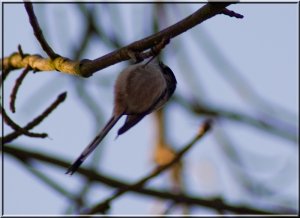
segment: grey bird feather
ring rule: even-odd
[[[114,107],[112,116],[104,127],[84,150],[78,158],[74,162],[67,171],[66,174],[72,175],[80,166],[84,161],[100,143],[110,130],[123,115],[127,115],[124,125],[118,130],[118,136],[124,133],[139,122],[143,117],[150,113],[159,109],[168,101],[175,91],[177,82],[172,70],[161,62],[148,62],[146,63],[142,63],[131,65],[124,69],[119,75],[115,83],[114,92]]]

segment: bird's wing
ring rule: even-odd
[[[127,100],[126,106],[127,104],[126,114],[130,115],[135,114],[140,114],[149,113],[149,109],[155,105],[156,105],[159,100],[161,96],[166,90],[166,82],[164,78],[160,72],[156,69],[149,69],[147,68],[144,70],[135,71],[131,76],[129,82],[128,80],[126,91],[127,95],[126,102]],[[150,72],[148,71],[153,70]]]
[[[141,114],[142,115],[128,115],[124,124],[118,131],[118,135],[120,135],[124,133],[129,129],[140,121],[145,115]]]
[[[146,111],[140,114],[132,115],[128,115],[123,126],[118,130],[118,135],[120,135],[124,133],[136,124],[145,116],[153,111],[158,109],[163,105],[163,101],[160,100],[164,98],[167,93],[166,91],[162,93],[161,94],[153,103]]]

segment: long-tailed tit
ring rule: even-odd
[[[123,115],[127,115],[125,123],[118,131],[118,135],[122,134],[140,121],[143,117],[160,108],[166,103],[175,91],[177,82],[172,70],[161,62],[150,62],[142,63],[132,65],[123,70],[119,75],[116,81],[114,89],[114,108],[111,118],[90,144],[86,147],[82,153],[70,167],[65,174],[73,174],[88,156],[98,145],[120,118]]]

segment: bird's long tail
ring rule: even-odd
[[[88,156],[98,145],[103,139],[114,125],[120,119],[121,115],[119,116],[112,116],[112,117],[105,126],[97,135],[94,139],[84,150],[81,154],[69,168],[66,172],[66,174],[68,174],[72,175],[80,166]]]

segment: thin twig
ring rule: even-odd
[[[25,8],[29,17],[29,20],[34,32],[34,34],[39,42],[44,51],[46,52],[49,57],[53,60],[58,57],[59,57],[59,55],[55,53],[49,45],[44,37],[41,29],[37,19],[34,13],[33,7],[31,2],[29,0],[25,0],[24,3]]]
[[[63,196],[68,198],[68,199],[72,200],[76,199],[76,196],[71,193],[72,192],[67,191],[65,187],[63,187],[60,183],[49,176],[46,175],[44,171],[41,171],[35,168],[33,164],[27,159],[24,161],[20,160],[21,163],[23,163],[25,169],[29,170],[29,172],[36,176],[39,180],[43,181],[44,183],[50,187],[55,191]]]
[[[151,48],[150,51],[141,53],[140,57],[144,59],[145,59],[152,56],[153,58],[156,57],[165,46],[170,43],[170,38],[164,37],[159,43]]]
[[[257,111],[260,111],[267,115],[278,119],[278,118],[282,117],[281,120],[285,117],[292,121],[297,119],[297,116],[286,109],[279,105],[269,101],[258,94],[255,89],[251,85],[247,79],[242,76],[243,75],[232,62],[228,59],[226,54],[218,47],[212,38],[207,31],[196,31],[195,34],[192,34],[192,38],[196,44],[199,44],[198,41],[200,37],[202,42],[198,50],[204,51],[207,56],[208,54],[208,59],[212,61],[214,67],[216,67],[218,73],[236,90],[236,94],[240,96],[242,100],[243,100],[250,104],[248,105]],[[201,97],[206,95],[203,94],[201,89]],[[196,68],[195,72],[199,71]],[[199,83],[199,79],[197,82]],[[194,90],[191,91],[194,92]]]
[[[233,3],[227,2],[229,3],[208,3],[189,16],[178,22],[152,35],[140,40],[134,42],[130,44],[105,55],[94,60],[90,60],[84,59],[80,61],[73,61],[61,56],[55,56],[55,59],[49,60],[37,55],[28,55],[24,58],[20,57],[20,54],[13,54],[9,57],[4,58],[2,69],[8,68],[13,69],[23,68],[29,64],[34,63],[35,66],[30,66],[34,69],[45,71],[56,70],[74,75],[85,77],[89,77],[94,73],[107,67],[126,60],[130,60],[129,51],[137,53],[141,53],[156,46],[160,42],[164,39],[171,39],[179,35],[218,14],[226,7]],[[31,3],[28,8],[32,7]],[[27,60],[31,58],[31,62]]]
[[[77,4],[78,8],[82,14],[82,19],[84,19],[85,25],[85,30],[81,32],[80,40],[76,42],[73,46],[72,59],[79,60],[85,52],[92,40],[90,39],[93,37],[99,37],[103,43],[115,49],[117,47],[121,47],[119,42],[115,41],[112,44],[112,39],[106,35],[104,31],[100,28],[101,24],[96,21],[95,15],[96,11],[95,7],[89,8],[84,4]],[[93,119],[97,120],[95,124],[104,122],[101,109],[96,103],[97,102],[93,97],[88,91],[86,85],[83,81],[78,81],[74,79],[74,87],[81,104],[90,112],[89,115],[92,115]],[[83,204],[94,183],[95,182],[88,178],[82,183],[82,186],[75,193],[76,197],[76,201],[72,205],[73,212],[79,213],[85,205]],[[93,155],[91,163],[89,166],[91,168],[96,169],[99,164],[99,155],[101,155],[102,150],[98,150],[95,155]],[[99,124],[94,126],[98,128]],[[97,28],[97,23],[99,26]]]
[[[167,200],[171,200],[178,203],[184,203],[190,205],[194,205],[206,207],[214,209],[218,208],[240,214],[297,214],[296,210],[289,208],[281,208],[281,210],[272,210],[262,209],[256,208],[252,206],[240,205],[232,205],[224,202],[219,198],[212,198],[208,199],[200,198],[196,196],[176,193],[176,194],[164,191],[153,189],[141,187],[136,187],[136,189],[132,189],[129,191],[133,192],[163,199]],[[34,151],[29,151],[26,147],[26,149],[14,146],[9,144],[9,145],[3,147],[3,152],[10,155],[10,156],[21,160],[28,159],[36,161],[44,162],[46,164],[58,167],[62,167],[64,169],[70,166],[69,165],[70,161],[66,161],[66,158],[59,157],[56,155],[47,155]],[[120,182],[123,181],[119,178],[113,178],[110,176],[104,175],[103,172],[100,174],[93,170],[92,170],[83,167],[78,170],[78,175],[80,174],[85,177],[94,181],[99,182],[106,185],[110,187],[128,189],[132,186],[126,182]]]
[[[242,19],[244,16],[240,14],[226,8],[221,12],[221,14],[228,15],[228,16],[237,18]]]
[[[178,95],[174,95],[173,100],[174,100],[187,109],[190,110],[196,114],[224,118],[234,121],[246,124],[260,129],[270,133],[284,138],[289,140],[293,142],[297,142],[298,140],[297,134],[296,127],[290,125],[281,121],[273,119],[267,120],[261,118],[257,118],[240,112],[211,107],[200,103],[195,101],[190,102]],[[277,123],[277,125],[274,124]]]
[[[128,191],[144,186],[147,182],[161,173],[179,161],[183,156],[198,140],[202,138],[211,127],[211,124],[212,120],[206,120],[202,126],[201,127],[197,135],[196,136],[190,143],[177,153],[173,160],[166,164],[161,166],[156,167],[149,175],[143,178],[129,187],[125,189],[123,188],[118,189],[113,195],[104,201],[94,206],[88,213],[89,214],[93,214],[101,212],[102,213],[106,211],[110,208],[110,203],[115,199]]]
[[[23,167],[51,188],[58,193],[65,197],[74,202],[74,204],[83,204],[83,201],[79,201],[81,200],[77,198],[77,196],[70,192],[66,190],[66,188],[61,186],[58,182],[58,181],[53,180],[52,178],[46,175],[44,171],[43,172],[35,168],[32,162],[32,159],[28,158],[19,158],[18,160],[23,166]]]
[[[260,197],[265,196],[270,197],[271,195],[275,195],[276,190],[272,189],[269,185],[264,182],[261,181],[255,177],[253,177],[247,168],[247,164],[245,164],[245,162],[241,157],[239,152],[237,148],[238,146],[235,144],[233,142],[226,133],[226,128],[219,123],[220,127],[214,132],[217,143],[220,144],[220,147],[225,154],[226,158],[225,157],[225,161],[231,161],[227,163],[229,164],[228,165],[234,164],[235,166],[231,168],[231,172],[236,176],[243,185],[246,190],[250,193],[259,195]]]
[[[162,49],[170,42],[170,39],[168,38],[163,38],[159,43],[154,46],[148,51],[142,52],[143,53],[135,52],[128,50],[128,56],[132,59],[137,63],[142,61],[147,58],[152,57],[154,57],[159,54]],[[134,57],[131,56],[134,55]]]
[[[173,210],[174,210],[177,205],[176,202],[172,201],[173,202],[169,202],[165,210],[160,214],[165,215],[171,214],[169,213]]]
[[[130,59],[128,54],[128,50],[136,52],[142,52],[149,49],[157,44],[157,42],[161,42],[163,38],[171,39],[194,27],[199,24],[208,19],[218,14],[226,7],[233,3],[208,3],[202,7],[191,15],[159,32],[138,41],[136,41],[128,45],[103,56],[94,60],[82,63],[81,69],[81,73],[84,75],[89,76],[95,72],[114,64],[123,61]]]
[[[195,107],[194,109],[196,113],[201,114],[212,115],[216,117],[220,117],[225,118],[242,123],[243,123],[256,127],[265,131],[284,138],[289,140],[295,143],[297,143],[298,139],[298,136],[296,130],[291,130],[295,132],[293,132],[289,131],[294,127],[289,126],[286,129],[287,125],[285,123],[277,121],[279,125],[275,125],[275,121],[273,118],[272,122],[269,121],[265,119],[260,118],[256,118],[252,116],[238,112],[228,110],[224,110],[215,108],[215,109],[207,107]]]
[[[24,54],[21,46],[19,43],[18,47],[18,51],[22,58],[23,56],[24,58]]]
[[[65,92],[61,94],[60,94],[54,102],[40,115],[26,125],[26,126],[22,128],[28,131],[36,126],[48,116],[58,105],[64,101],[67,95],[67,93]],[[20,136],[23,133],[18,132],[14,132],[4,136],[2,140],[3,144],[10,142]]]
[[[17,93],[20,86],[26,75],[27,75],[31,68],[28,65],[23,71],[22,73],[16,80],[14,87],[10,96],[11,99],[10,104],[10,108],[13,113],[15,113],[15,102]]]
[[[111,37],[113,36],[107,34],[103,29],[101,24],[97,21],[96,15],[97,9],[96,11],[95,7],[89,8],[85,6],[87,5],[82,4],[78,4],[77,6],[85,21],[85,30],[83,31],[81,39],[79,43],[77,41],[76,48],[72,51],[75,51],[71,53],[76,55],[74,55],[74,60],[78,60],[84,52],[91,40],[88,40],[93,36],[99,37],[99,38],[103,44],[108,45],[109,47],[114,49],[122,47],[122,46],[121,42],[115,37]]]
[[[47,133],[34,133],[30,132],[24,128],[21,127],[12,120],[7,114],[5,110],[1,104],[1,112],[4,122],[8,125],[13,129],[16,131],[14,133],[22,135],[22,134],[31,137],[35,137],[44,138],[48,136]],[[3,139],[3,144],[4,142],[5,136]]]

